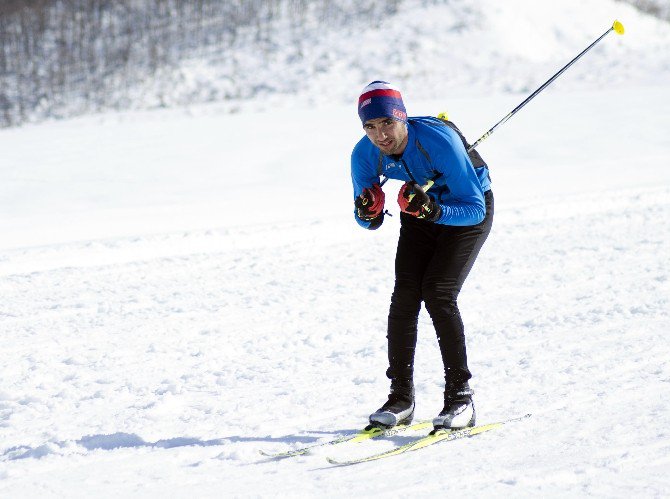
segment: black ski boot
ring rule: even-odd
[[[388,400],[382,407],[369,416],[369,421],[372,426],[388,428],[401,424],[410,424],[413,418],[415,405],[414,398],[414,389],[412,381],[408,380],[393,379],[391,383],[391,388]]]
[[[469,386],[468,382],[463,383],[447,384],[444,393],[444,407],[438,416],[432,420],[435,429],[458,429],[475,426],[476,416],[474,404],[472,398],[474,392]]]

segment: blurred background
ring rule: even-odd
[[[359,87],[381,74],[423,99],[438,97],[446,87],[453,93],[528,92],[608,27],[613,6],[624,4],[670,23],[670,3],[666,0],[600,0],[563,2],[559,17],[551,6],[543,22],[538,23],[538,12],[549,7],[540,2],[516,1],[504,8],[494,1],[440,0],[230,0],[3,0],[0,7],[0,127],[112,110],[149,109],[217,102],[221,112],[273,109],[294,105],[352,102]],[[589,63],[573,68],[572,82],[610,85],[655,73],[669,73],[667,29],[655,36],[653,26],[645,25],[637,40],[633,32],[622,46],[602,43],[601,52],[614,51],[626,63],[612,69],[612,58],[589,57]]]

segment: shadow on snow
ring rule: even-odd
[[[123,448],[145,448],[168,449],[191,446],[206,447],[221,446],[229,443],[246,442],[260,442],[294,444],[308,444],[320,440],[321,436],[294,436],[274,437],[264,436],[245,437],[235,436],[217,439],[205,440],[188,437],[179,437],[159,440],[155,442],[148,442],[139,436],[131,433],[118,432],[110,434],[87,435],[76,441],[70,441],[50,442],[36,447],[24,446],[16,446],[5,450],[0,456],[0,461],[8,461],[33,458],[38,459],[53,454],[60,454],[59,450],[74,446],[80,446],[90,451],[99,450],[111,450]],[[346,430],[329,432],[318,431],[313,433],[323,435],[343,434]]]

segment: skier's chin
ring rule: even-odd
[[[390,155],[394,153],[394,152],[397,148],[394,142],[385,146],[381,145],[377,145],[382,153],[386,155]]]

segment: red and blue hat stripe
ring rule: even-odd
[[[399,90],[387,82],[381,81],[374,81],[365,87],[359,97],[358,104],[358,111],[360,119],[364,123],[372,119],[383,117],[389,117],[401,121],[406,122],[407,116],[401,94]]]

